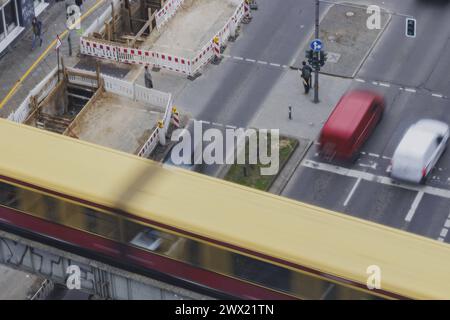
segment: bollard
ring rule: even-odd
[[[289,106],[288,108],[289,112],[288,110],[289,116],[289,120],[292,120],[292,106]]]

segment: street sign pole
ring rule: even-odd
[[[315,74],[314,93],[314,103],[318,103],[319,101],[319,71],[317,66],[315,69]],[[319,40],[319,22],[320,0],[316,0],[316,5],[315,28],[315,38]],[[314,52],[314,54],[318,57],[319,53],[320,52]]]
[[[57,75],[58,83],[60,80],[60,62],[59,53],[59,49],[62,44],[61,39],[60,41],[59,35],[57,35],[56,44],[56,49],[55,47],[57,54]]]
[[[59,83],[60,79],[60,69],[59,54],[59,48],[57,48],[57,64],[58,68],[57,66],[58,83]]]

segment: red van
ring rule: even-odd
[[[352,160],[356,159],[358,155],[358,151],[370,135],[378,123],[381,119],[385,105],[383,97],[371,91],[356,90],[347,93],[343,96],[329,117],[322,129],[319,140],[320,145],[319,150],[320,154],[328,159],[337,158],[348,160]]]

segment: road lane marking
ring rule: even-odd
[[[440,237],[437,239],[437,240],[441,242],[444,242],[445,239]]]
[[[279,67],[282,65],[275,63],[270,63],[271,66]]]
[[[445,97],[441,94],[439,94],[433,93],[432,96],[434,97],[441,98]]]
[[[354,80],[361,83],[363,83],[367,82],[363,79],[361,79],[358,78]]]
[[[302,164],[302,166],[313,169],[336,174],[349,177],[356,178],[361,178],[366,181],[378,183],[411,191],[419,192],[421,191],[427,194],[436,196],[448,199],[450,199],[450,190],[438,188],[430,186],[417,185],[400,183],[401,182],[394,182],[391,178],[384,176],[377,175],[367,172],[351,169],[346,168],[326,163],[317,162],[312,160],[305,160]]]
[[[450,228],[450,219],[447,219],[444,226],[446,228]]]
[[[448,229],[444,228],[443,228],[441,231],[440,236],[445,239],[446,235],[447,237]]]
[[[380,155],[372,153],[369,153],[369,156],[376,157],[376,158],[380,158]]]
[[[243,57],[233,56],[233,59],[242,61],[245,59]]]
[[[424,195],[424,193],[423,191],[419,191],[416,196],[406,217],[405,216],[405,221],[410,222],[411,222],[412,218],[413,218],[416,211]]]
[[[344,203],[344,207],[346,207],[351,199],[353,195],[358,187],[362,179],[360,178],[359,178],[354,185],[352,189],[346,199]]]
[[[250,59],[246,58],[245,60],[249,62],[252,62],[253,63],[257,61],[253,59]]]
[[[267,65],[268,63],[269,62],[263,61],[257,61],[258,64]]]
[[[389,88],[392,86],[388,83],[381,83],[380,81],[379,85],[385,87]]]
[[[404,90],[407,92],[415,93],[418,91],[416,89],[410,88],[405,88]]]

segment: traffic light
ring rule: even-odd
[[[416,20],[412,18],[407,18],[406,21],[406,36],[408,37],[412,37],[412,38],[416,37],[416,30],[417,28],[416,24]]]
[[[319,62],[321,67],[323,67],[325,64],[327,60],[328,56],[328,54],[326,52],[322,51],[320,51],[320,55]]]
[[[306,59],[307,59],[309,64],[312,65],[313,63],[313,58],[314,60],[313,54],[313,50],[307,50],[306,53]]]

